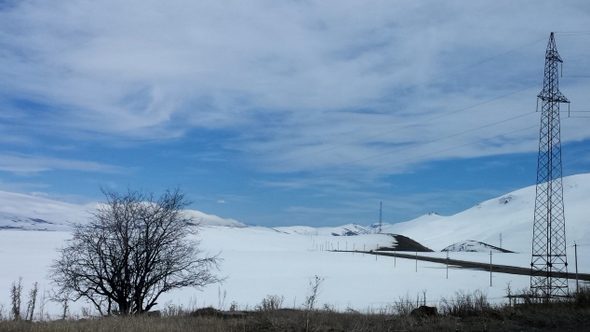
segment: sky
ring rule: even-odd
[[[562,106],[563,174],[590,173],[590,5],[589,1],[412,1],[292,0],[288,1],[88,0],[0,0],[0,190],[28,193],[73,202],[90,202],[102,199],[101,188],[115,191],[138,190],[159,193],[169,188],[180,188],[192,203],[190,208],[255,225],[332,225],[377,222],[380,200],[383,204],[383,221],[393,223],[408,220],[426,213],[454,214],[479,202],[535,182],[539,124],[536,96],[542,85],[545,50],[550,31],[555,31],[558,50],[564,60],[560,89],[571,101],[571,114]]]

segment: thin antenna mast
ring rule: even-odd
[[[380,205],[379,218],[379,224],[378,233],[381,233],[382,231],[382,201],[380,201]]]

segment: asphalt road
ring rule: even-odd
[[[395,257],[432,262],[443,264],[449,264],[450,266],[462,268],[486,271],[490,271],[490,264],[486,263],[453,259],[417,255],[414,253],[404,253],[388,251],[344,251],[333,251],[336,252],[345,252],[360,253],[374,255]],[[538,271],[534,271],[529,268],[505,265],[493,264],[491,266],[492,272],[531,276],[534,275],[545,276],[547,272]],[[550,273],[551,277],[572,279],[576,279],[576,274],[571,272],[566,273],[560,272],[554,272]],[[586,273],[578,273],[578,280],[590,281],[590,274]]]

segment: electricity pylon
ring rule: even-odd
[[[568,292],[568,279],[555,277],[552,272],[567,272],[566,242],[563,197],[562,170],[560,132],[560,104],[570,102],[559,90],[558,66],[563,62],[557,50],[553,31],[550,36],[545,56],[545,62],[543,88],[537,97],[542,103],[537,172],[536,194],[533,229],[530,289],[534,294],[547,300],[567,296]]]

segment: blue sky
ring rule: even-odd
[[[581,118],[590,108],[590,4],[586,1],[196,1],[44,1],[0,1],[0,189],[42,195],[78,203],[101,199],[100,187],[123,191],[130,188],[156,192],[179,186],[193,203],[191,208],[260,225],[371,223],[377,220],[379,201],[383,201],[385,222],[399,222],[430,212],[451,214],[508,191],[534,184],[539,114],[535,112],[537,94],[541,87],[546,43],[550,31],[554,31],[564,63],[561,90],[571,101],[575,117],[562,119],[564,174],[590,172],[590,119]]]

